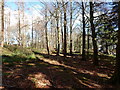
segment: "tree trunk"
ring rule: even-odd
[[[55,39],[52,37],[54,37],[53,30],[53,19],[51,17],[51,40]],[[54,50],[54,42],[52,40],[50,45],[52,48],[50,49]]]
[[[32,44],[31,44],[33,48],[33,16],[32,18],[32,34],[31,32],[32,36]]]
[[[70,1],[70,55],[72,55],[72,1]]]
[[[66,7],[65,3],[63,3],[64,5],[63,4],[64,14],[64,57],[66,57],[67,49],[66,36],[66,28],[67,30],[66,26],[67,22],[66,15]]]
[[[106,49],[106,54],[108,54],[108,45],[106,41],[106,47],[105,45]]]
[[[82,1],[82,17],[83,21],[82,19],[83,25],[83,40],[82,53],[82,60],[86,61],[84,60],[86,60],[85,55],[85,20],[84,13],[85,15],[84,7],[84,3]]]
[[[58,9],[56,11],[56,16],[57,28],[57,55],[59,55],[60,49],[60,41],[59,38],[60,40],[60,36],[59,33],[60,35],[59,22],[59,10],[58,12],[59,8],[59,5],[57,1],[58,8],[57,6]]]
[[[23,31],[22,44],[22,46],[25,47],[26,45],[26,40],[25,33],[25,29],[24,27],[22,31]],[[25,16],[24,11],[24,3],[22,3],[22,10],[23,18],[22,16],[23,21],[23,25],[25,25],[25,21],[24,16]]]
[[[37,32],[35,36],[35,48],[37,48],[37,37],[38,37]],[[35,31],[36,32],[36,31]]]
[[[20,4],[18,2],[18,35],[19,33],[18,37],[18,41],[19,47],[21,44],[21,31],[20,24],[21,26],[20,14]]]
[[[50,53],[49,52],[48,40],[47,31],[47,22],[48,24],[47,19],[47,8],[45,11],[45,33],[46,45],[47,51],[49,56]]]
[[[93,53],[93,58],[94,56],[93,60],[93,64],[96,66],[98,66],[98,51],[96,37],[95,28],[93,22],[94,19],[93,14],[93,4],[94,3],[90,2],[90,22],[91,26],[92,36],[93,48],[94,52]]]
[[[1,5],[2,3],[1,13],[2,17],[1,15],[1,21],[2,25],[1,26],[1,32],[2,30],[1,34],[2,32],[1,39],[2,37],[1,43],[1,47],[5,46],[4,45],[4,0],[2,0]]]
[[[9,26],[7,33],[7,37],[8,37],[7,41],[7,45],[9,45],[9,35],[8,35],[10,28],[9,30],[10,26],[11,22],[10,24],[11,18],[10,17],[11,15],[9,11],[9,23],[8,21],[9,25],[8,28]]]
[[[64,51],[64,41],[63,34],[63,30],[62,26],[63,28],[62,23],[62,10],[61,13],[61,18],[60,16],[61,22],[61,33],[62,45],[62,54]]]
[[[87,37],[87,54],[89,58],[89,28],[87,34],[88,34]]]
[[[54,35],[55,43],[55,52],[57,48],[57,30],[55,28],[55,37]]]

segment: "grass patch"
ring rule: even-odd
[[[34,53],[33,53],[31,49],[25,48],[18,46],[13,46],[15,45],[11,46],[13,45],[8,45],[4,47],[2,55],[2,62],[4,63],[8,62],[10,65],[10,67],[12,63],[13,65],[13,62],[19,62],[17,63],[21,62],[28,61],[35,59],[36,59],[36,57]]]
[[[35,54],[31,54],[30,56],[29,54],[27,58],[30,59],[36,59],[36,58]]]
[[[4,76],[7,76],[11,74],[12,73],[3,73]]]

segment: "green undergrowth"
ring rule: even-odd
[[[21,62],[30,60],[35,59],[36,59],[35,55],[32,51],[31,49],[26,48],[18,46],[7,45],[7,47],[6,45],[3,49],[2,47],[2,61],[4,62],[8,62],[13,64],[13,62]]]

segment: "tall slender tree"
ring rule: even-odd
[[[31,34],[32,38],[32,48],[33,46],[33,16],[32,19],[32,30]]]
[[[87,55],[89,55],[90,42],[90,37],[89,33],[89,29],[88,27],[87,34]]]
[[[92,34],[92,38],[93,46],[93,52],[94,50],[93,55],[94,58],[93,59],[93,63],[96,67],[98,64],[98,51],[96,38],[95,27],[93,21],[94,21],[93,12],[94,14],[93,9],[93,4],[94,3],[90,2],[90,21]]]
[[[56,15],[57,28],[57,55],[59,55],[60,49],[60,34],[59,21],[59,16],[60,18],[59,13],[60,6],[59,8],[59,2],[57,2]]]
[[[61,28],[61,34],[62,46],[62,54],[64,51],[64,42],[63,29],[63,22],[62,24],[63,20],[61,19],[63,19],[62,15],[62,11],[61,10],[60,20],[61,26],[60,24]]]
[[[64,16],[64,57],[66,57],[67,51],[67,43],[66,38],[67,28],[66,24],[67,25],[66,12],[66,4],[68,4],[63,2],[63,6]]]
[[[20,46],[21,44],[21,20],[20,15],[21,17],[20,12],[20,2],[17,3],[18,7],[18,42]]]
[[[46,45],[47,51],[49,56],[49,53],[50,55],[49,51],[48,38],[47,25],[48,24],[47,17],[47,6],[45,6],[45,33]]]
[[[70,55],[72,55],[72,10],[73,12],[72,7],[72,0],[70,0]]]
[[[85,55],[85,15],[84,17],[85,13],[84,3],[82,1],[82,16],[83,28],[83,36],[82,41],[83,39],[82,52],[82,60],[86,60]]]
[[[1,21],[2,25],[1,26],[1,30],[2,34],[0,35],[2,36],[1,39],[2,37],[1,46],[2,48],[4,45],[4,0],[2,0],[1,5],[2,6],[1,11]]]
[[[9,35],[9,30],[11,23],[10,24],[11,20],[11,17],[10,19],[11,13],[9,11],[9,19],[8,24],[7,35],[8,39],[7,37],[7,45],[9,45],[9,36],[8,33]]]

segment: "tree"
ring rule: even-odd
[[[22,27],[21,16],[23,14],[21,14],[23,3],[18,1],[19,2],[16,2],[17,7],[18,5],[18,43],[20,47],[22,44],[22,36],[21,25]]]
[[[70,55],[72,55],[72,10],[73,12],[72,7],[72,1],[70,1]]]
[[[62,9],[61,11],[60,20],[61,26],[60,24],[61,28],[61,34],[62,46],[62,53],[64,53],[64,42],[63,29],[63,23],[61,22],[63,22],[62,18],[63,20],[62,13]]]
[[[24,19],[25,15],[24,11],[25,9],[25,3],[23,2],[21,2],[21,6],[22,16],[22,26],[21,24],[22,28],[22,34],[21,38],[22,36],[21,42],[23,47],[25,47],[26,38],[25,33],[26,32],[25,29],[25,17]]]
[[[50,53],[49,52],[48,40],[47,27],[47,22],[48,24],[47,17],[47,7],[46,5],[45,12],[45,33],[46,45],[47,51],[49,56]]]
[[[112,47],[116,45],[116,40],[117,42],[116,37],[116,29],[114,27],[117,25],[113,24],[114,20],[112,20],[113,16],[112,15],[113,13],[111,8],[112,6],[111,7],[107,7],[107,5],[113,5],[109,2],[100,2],[102,3],[97,3],[93,4],[95,5],[95,8],[94,8],[96,12],[101,12],[96,15],[95,16],[95,20],[94,24],[95,23],[97,37],[98,47],[99,45],[99,50],[101,53],[108,54],[112,54],[114,50],[112,50]],[[115,15],[115,12],[114,13]]]
[[[90,37],[89,33],[89,29],[88,27],[87,34],[87,55],[89,55],[90,43]]]
[[[93,55],[94,58],[93,59],[93,64],[97,66],[98,64],[98,50],[97,45],[96,36],[95,29],[93,21],[94,20],[93,13],[93,4],[94,3],[90,2],[90,21],[92,34],[92,38],[93,46],[93,52],[94,50]]]
[[[1,7],[1,34],[2,32],[1,36],[2,40],[1,41],[1,47],[5,46],[4,45],[4,0],[2,0],[1,5],[2,9]]]
[[[31,32],[32,40],[32,44],[31,44],[33,48],[33,16],[32,18],[32,34]]]
[[[118,12],[118,30],[117,39],[118,39],[116,51],[116,64],[115,71],[113,75],[110,80],[112,83],[120,85],[120,57],[119,53],[120,55],[119,49],[120,51],[120,0],[118,3],[118,9],[119,7]]]
[[[85,12],[84,9],[85,11],[84,7],[84,3],[82,1],[82,16],[83,28],[83,37],[82,41],[83,39],[82,52],[82,60],[86,61],[84,60],[86,60],[85,55],[85,19],[84,14],[85,16]]]
[[[116,42],[116,30],[114,30],[114,28],[112,24],[112,22],[110,17],[111,16],[107,14],[109,13],[106,13],[99,15],[97,19],[98,19],[96,25],[96,26],[98,30],[97,31],[98,39],[97,39],[101,45],[100,50],[102,52],[105,54],[109,54],[110,52],[110,48],[108,47],[113,46],[114,46]]]
[[[10,24],[10,20],[11,22],[10,13],[11,15],[10,11],[8,17],[8,21],[7,34],[7,39],[6,37],[7,41],[7,45],[9,45],[9,41],[10,35],[9,36]]]
[[[20,24],[21,26],[20,14],[20,7],[18,5],[18,19],[19,17],[18,21],[18,25],[19,37],[18,36],[19,40],[18,38],[19,44],[20,46],[21,44],[21,31]]]
[[[57,55],[59,55],[60,49],[60,35],[58,34],[60,34],[59,21],[59,12],[60,6],[59,8],[59,3],[57,2],[56,15],[57,28]]]
[[[64,16],[64,57],[66,57],[67,51],[67,45],[66,36],[67,26],[65,25],[67,25],[66,12],[66,4],[68,4],[63,2],[63,6]]]

